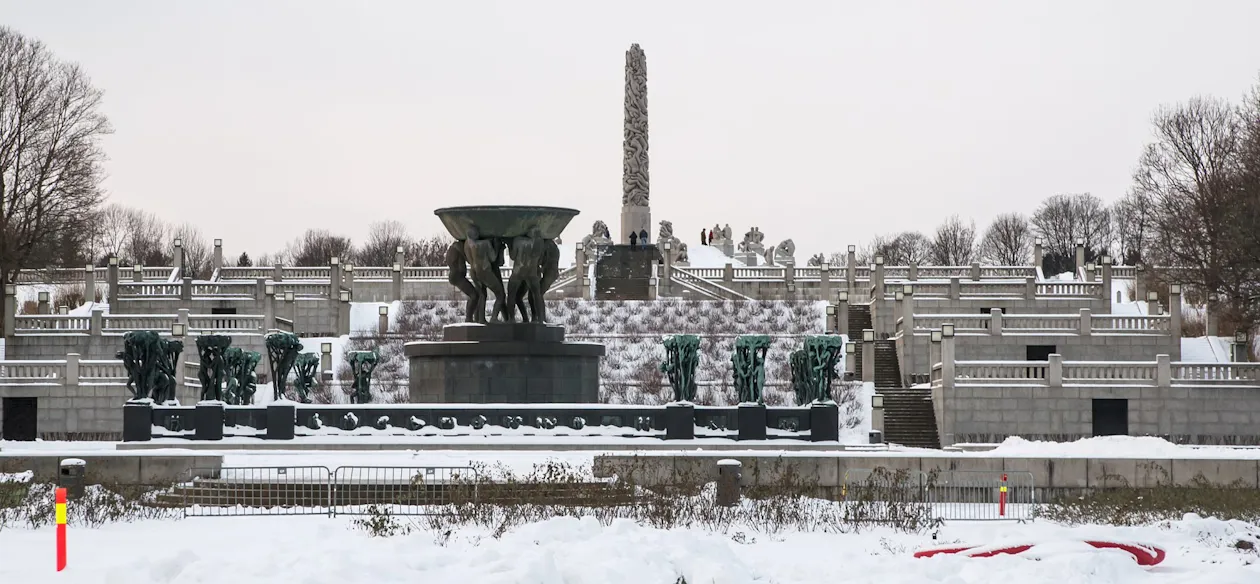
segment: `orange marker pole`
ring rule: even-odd
[[[57,557],[57,563],[56,570],[59,572],[65,569],[67,561],[67,552],[66,529],[67,517],[66,504],[67,496],[65,488],[57,488],[55,496],[56,517]]]
[[[999,502],[999,516],[1004,518],[1005,512],[1008,488],[1006,484],[1007,480],[1007,476],[1004,472],[1002,475],[1002,483],[1000,487]]]

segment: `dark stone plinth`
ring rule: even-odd
[[[605,247],[595,266],[595,299],[600,300],[651,300],[650,290],[651,286],[650,281],[655,274],[655,264],[663,260],[661,253],[653,244],[645,246],[614,245]]]
[[[275,440],[290,440],[294,438],[295,431],[296,409],[294,404],[273,404],[268,405],[266,411],[266,439]]]
[[[605,346],[595,343],[563,342],[564,330],[561,326],[526,323],[498,323],[485,325],[467,324],[450,325],[444,329],[443,342],[408,342],[404,351],[410,362],[410,402],[415,403],[597,403],[599,398],[599,360],[605,353]]]
[[[737,417],[738,440],[764,440],[767,436],[767,410],[765,404],[743,403],[738,406]]]
[[[884,442],[883,432],[878,430],[872,430],[868,433],[869,443],[872,444],[883,444]]]
[[[199,440],[223,440],[225,409],[223,402],[203,402],[197,404],[194,411],[194,439]]]
[[[564,343],[565,331],[563,326],[534,323],[501,323],[479,324],[470,323],[450,325],[443,328],[443,341],[480,342],[520,342],[543,343]]]
[[[827,403],[816,403],[810,406],[809,414],[810,418],[810,442],[831,441],[839,441],[839,408],[833,401]]]
[[[123,442],[129,442],[148,441],[152,439],[153,417],[153,406],[151,402],[135,402],[129,401],[124,405],[123,420]]]
[[[693,405],[687,404],[672,403],[667,405],[665,409],[666,440],[684,440],[695,439],[695,409]]]

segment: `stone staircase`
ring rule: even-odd
[[[900,370],[895,339],[876,340],[874,344],[875,356],[874,384],[877,389],[888,388],[898,388],[903,385]]]
[[[887,442],[912,447],[940,449],[940,445],[930,388],[894,388],[890,387],[876,390],[883,396],[884,414],[884,437]]]
[[[849,340],[855,343],[855,352],[854,357],[855,369],[853,379],[859,381],[863,378],[862,353],[862,330],[873,328],[869,305],[849,304],[848,309],[848,328],[847,332]]]
[[[676,292],[680,295],[690,295],[698,299],[719,300],[752,301],[753,299],[736,291],[721,285],[693,275],[681,270],[671,270],[672,285],[677,288]]]

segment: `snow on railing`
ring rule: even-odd
[[[1066,381],[1070,381],[1078,383],[1089,382],[1122,382],[1145,381],[1153,384],[1157,377],[1157,364],[1153,362],[1062,362],[1062,378]]]
[[[1174,379],[1189,381],[1218,382],[1260,382],[1260,363],[1174,363],[1172,367],[1172,374]]]
[[[1015,314],[1003,314],[1001,318],[1001,334],[1015,333],[1080,334],[1082,318],[1079,314],[1045,314],[1037,315]],[[1169,334],[1170,316],[1136,316],[1090,315],[1090,332],[1102,334],[1124,333],[1129,334]],[[992,314],[914,314],[914,326],[916,333],[923,334],[940,328],[944,323],[953,323],[957,334],[977,333],[991,334]]]
[[[191,295],[194,297],[238,297],[242,296],[253,297],[257,290],[257,284],[245,282],[241,283],[205,282],[194,282],[192,285]]]
[[[178,283],[125,282],[119,282],[119,296],[170,297],[179,297],[181,292],[182,284]]]
[[[229,281],[244,280],[255,281],[260,278],[265,279],[271,279],[274,275],[274,268],[258,266],[260,267],[224,267],[219,269],[219,281]]]
[[[85,333],[89,331],[90,321],[89,317],[62,315],[17,315],[14,322],[15,332],[20,333],[28,332],[39,333]]]
[[[1002,321],[1002,332],[1023,332],[1080,333],[1081,316],[1075,314],[1057,315],[1027,315],[1013,314],[1009,315],[1003,314]]]
[[[102,331],[109,333],[123,333],[138,330],[145,330],[161,332],[171,331],[172,326],[177,320],[176,315],[143,315],[121,314],[104,314],[103,319]]]
[[[703,268],[684,266],[677,266],[675,265],[670,268],[676,272],[681,272],[699,278],[713,280],[719,280],[723,279],[724,268]]]
[[[126,368],[121,360],[81,360],[79,366],[79,379],[80,383],[86,382],[96,384],[114,384],[125,383],[127,379]]]
[[[990,330],[991,315],[982,314],[914,314],[914,327],[916,332],[926,333],[932,330],[940,330],[943,324],[952,323],[955,330],[955,334],[972,333],[988,334]]]
[[[211,331],[221,334],[228,334],[233,332],[252,333],[263,333],[263,328],[265,317],[260,315],[189,315],[188,330],[193,331]]]
[[[0,362],[0,386],[31,385],[61,385],[65,375],[65,368],[66,362],[62,360],[8,360]]]
[[[1096,362],[1051,360],[1047,361],[954,361],[954,382],[969,385],[999,385],[1009,383],[1013,385],[1028,385],[1030,381],[1041,386],[1077,385],[1121,385],[1155,387],[1161,382],[1160,363],[1147,361],[1102,361]],[[1164,374],[1171,385],[1178,386],[1228,385],[1260,387],[1260,363],[1192,363],[1174,362],[1168,364]]]
[[[1170,317],[1165,315],[1144,316],[1093,315],[1091,321],[1091,327],[1093,331],[1100,332],[1151,333],[1168,334],[1170,327]]]
[[[955,378],[974,382],[980,380],[997,380],[1004,381],[1027,380],[1044,380],[1049,363],[1044,361],[968,361],[966,362],[955,362]]]
[[[294,296],[299,297],[328,297],[332,288],[330,284],[281,281],[274,284],[277,297],[282,297],[287,292],[293,292]]]

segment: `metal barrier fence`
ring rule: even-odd
[[[480,481],[472,467],[339,467],[334,470],[319,466],[292,467],[227,467],[215,470],[191,469],[187,479],[174,487],[171,493],[159,499],[161,503],[182,507],[185,517],[276,515],[354,515],[368,513],[371,506],[385,506],[392,515],[426,515],[435,507],[476,500]]]
[[[930,473],[906,470],[878,469],[851,469],[845,472],[842,495],[846,503],[877,503],[883,506],[866,506],[865,519],[872,522],[893,522],[898,514],[919,510],[928,514],[931,518],[947,521],[1032,521],[1035,516],[1036,502],[1033,475],[1029,472],[975,471],[934,471]]]

